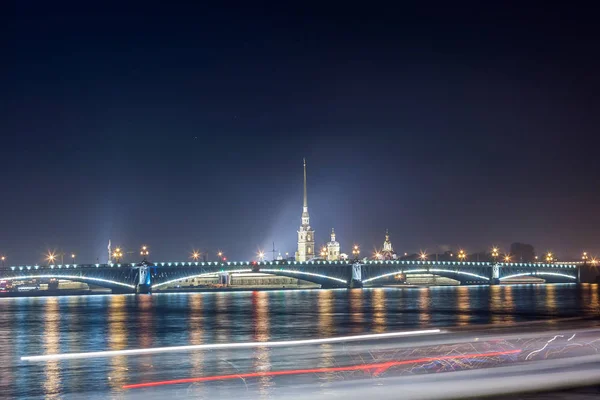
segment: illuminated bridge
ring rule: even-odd
[[[49,279],[55,278],[83,282],[112,289],[121,292],[144,292],[163,289],[172,284],[188,279],[224,275],[251,273],[261,273],[296,278],[318,284],[324,287],[351,287],[374,286],[388,282],[398,276],[403,277],[413,274],[431,274],[456,280],[463,284],[497,284],[512,278],[532,276],[541,278],[548,282],[592,282],[597,279],[597,273],[589,273],[590,267],[576,263],[566,264],[472,262],[468,261],[409,261],[405,260],[371,261],[359,261],[354,263],[346,261],[315,261],[304,262],[288,261],[244,262],[150,262],[114,264],[84,264],[32,266],[13,266],[0,268],[0,280]]]

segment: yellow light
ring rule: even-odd
[[[71,254],[71,257],[74,258],[75,258],[75,254]]]

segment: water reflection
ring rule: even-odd
[[[554,316],[557,312],[556,291],[556,285],[551,284],[549,285],[545,285],[544,288],[546,293],[545,294],[546,303],[545,301],[546,308],[546,312]]]
[[[376,333],[382,333],[386,331],[386,313],[385,294],[385,290],[381,288],[373,290],[372,294],[373,322],[373,331]]]
[[[461,286],[457,288],[456,296],[457,300],[458,322],[456,323],[460,326],[468,325],[470,321],[471,317],[470,310],[471,312],[470,301],[470,291],[468,287],[464,286]]]
[[[351,332],[355,333],[359,333],[363,332],[364,328],[363,301],[363,297],[364,291],[361,289],[353,289],[349,291],[350,318],[351,326]]]
[[[109,297],[107,323],[108,321],[108,345],[111,350],[124,350],[127,346],[127,339],[126,312],[127,308],[125,306],[126,298],[123,294]],[[110,357],[110,360],[109,385],[115,390],[121,390],[122,386],[126,384],[127,364],[127,358],[123,356]]]
[[[333,319],[333,314],[334,310],[333,306],[334,292],[331,290],[321,290],[318,295],[319,317],[319,337],[329,337],[334,336],[335,330]],[[330,344],[322,344],[320,347],[321,352],[319,360],[319,368],[328,368],[333,366],[335,362],[333,351],[333,346]],[[333,381],[335,377],[335,373],[324,373],[322,379],[327,382]]]
[[[56,354],[60,353],[60,323],[59,300],[57,297],[51,297],[46,300],[44,311],[45,318],[44,331],[44,346],[45,354]],[[45,374],[46,378],[43,384],[46,399],[59,399],[61,396],[61,375],[60,366],[58,361],[47,361],[45,369]]]
[[[418,306],[419,304],[419,321],[421,327],[425,327],[429,326],[431,317],[430,310],[430,288],[421,288],[419,291]]]
[[[203,343],[203,337],[204,333],[203,328],[203,308],[202,295],[198,293],[196,294],[188,295],[188,307],[190,311],[188,328],[189,336],[189,344],[194,345],[199,345]],[[191,376],[201,376],[203,372],[204,351],[194,351],[190,354],[191,370]],[[195,388],[200,389],[204,384],[200,382],[192,384]]]
[[[506,323],[515,323],[515,314],[514,316],[515,308],[515,304],[513,298],[513,285],[503,286],[503,302],[505,315],[505,319],[504,319]]]
[[[253,306],[253,314],[254,340],[261,342],[268,341],[270,337],[269,297],[267,292],[253,292],[252,296]],[[258,372],[266,372],[271,369],[270,354],[270,349],[262,346],[256,348],[254,359],[254,370]],[[266,376],[259,377],[259,394],[264,398],[268,397],[272,384],[272,377]]]

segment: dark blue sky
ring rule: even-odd
[[[434,251],[443,246],[478,251],[496,244],[506,249],[515,240],[533,244],[538,252],[553,250],[564,258],[576,256],[584,249],[600,255],[599,171],[597,135],[600,120],[598,30],[591,10],[537,4],[524,7],[521,2],[474,2],[380,7],[366,3],[355,9],[347,5],[291,6],[285,2],[216,8],[188,3],[147,1],[124,6],[15,1],[9,9],[3,52],[3,84],[0,93],[1,171],[0,252],[17,264],[38,263],[47,248],[77,253],[80,262],[104,261],[107,239],[134,252],[144,243],[150,246],[153,260],[185,259],[193,247],[212,252],[222,248],[230,259],[248,259],[275,240],[277,249],[294,253],[302,199],[302,157],[308,158],[309,213],[320,245],[334,226],[344,250],[357,241],[365,251],[381,245],[386,227],[398,252]]]

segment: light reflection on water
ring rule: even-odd
[[[418,327],[434,327],[483,324],[503,324],[558,317],[600,314],[599,285],[535,285],[452,287],[445,288],[324,290],[223,293],[166,294],[147,296],[120,295],[110,296],[0,299],[0,349],[9,349],[0,353],[0,384],[2,391],[16,397],[60,398],[65,392],[76,392],[92,387],[118,394],[125,383],[164,378],[165,371],[162,365],[156,365],[157,356],[117,357],[101,359],[52,362],[30,365],[17,360],[24,355],[85,351],[118,350],[129,348],[191,344],[301,339],[406,330]],[[173,356],[176,377],[201,376],[207,372],[208,353],[196,351],[187,354]],[[257,347],[253,352],[252,369],[260,371],[274,370],[272,349]],[[232,365],[233,350],[219,350],[210,355],[224,373],[235,373],[237,365]],[[335,365],[331,345],[323,344],[316,362],[321,368]],[[256,381],[261,395],[267,398],[274,383],[270,377],[262,377]],[[336,378],[333,374],[321,376],[324,384]],[[201,390],[203,384],[197,383],[193,388]]]

